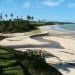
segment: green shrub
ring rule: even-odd
[[[0,75],[62,75],[62,74],[52,67],[46,63],[44,58],[43,58],[39,55],[37,53],[30,51],[32,52],[23,52],[23,53],[19,51],[17,51],[13,49],[6,47],[4,47],[0,46]]]
[[[38,29],[34,26],[36,25],[31,24],[30,21],[24,20],[15,20],[13,21],[10,20],[6,21],[0,21],[0,32],[3,33],[11,33],[20,32],[24,32],[36,29]]]

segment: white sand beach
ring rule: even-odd
[[[47,63],[53,66],[57,69],[64,75],[75,75],[75,39],[73,36],[75,36],[75,35],[64,32],[53,30],[43,30],[49,33],[49,35],[41,36],[32,37],[23,35],[18,35],[17,37],[17,35],[13,37],[4,39],[0,41],[0,45],[10,47],[20,51],[26,51],[27,49],[31,49],[36,50],[34,49],[41,50],[42,48],[42,51],[47,51],[45,52],[50,53],[47,57],[45,57]],[[74,65],[73,65],[69,63],[73,63]],[[51,54],[51,57],[50,55]]]

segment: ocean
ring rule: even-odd
[[[75,31],[75,24],[65,24],[61,26],[58,26],[63,29],[71,31]]]
[[[75,32],[75,24],[65,24],[63,25],[56,25],[48,26],[47,29],[51,29],[63,31],[70,32]]]
[[[49,30],[52,29],[52,30],[56,30],[68,32],[74,32],[75,34],[75,24],[66,24],[62,25],[50,25],[42,26],[41,28]]]

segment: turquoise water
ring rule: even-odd
[[[65,24],[59,27],[66,30],[75,31],[75,24]]]
[[[74,32],[75,34],[75,24],[65,24],[63,25],[52,25],[42,26],[43,29],[51,30],[49,29],[56,30],[68,32]]]

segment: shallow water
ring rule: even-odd
[[[47,29],[51,29],[56,30],[68,32],[74,32],[75,34],[75,24],[66,24],[62,25],[56,25],[48,26]]]
[[[66,24],[62,25],[51,25],[41,26],[40,29],[53,30],[61,31],[66,32],[71,32],[75,34],[75,24]]]
[[[74,31],[75,31],[75,24],[63,24],[65,25],[61,25],[60,27],[67,30]]]

